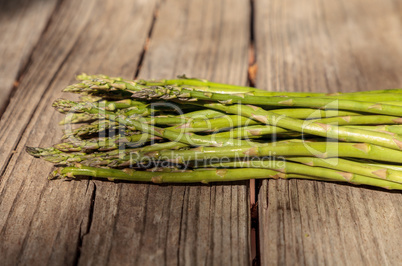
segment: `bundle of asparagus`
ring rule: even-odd
[[[270,92],[254,88],[215,83],[204,80],[183,77],[173,80],[150,81],[142,80],[128,80],[100,75],[91,76],[83,74],[77,77],[79,83],[68,86],[63,91],[79,94],[79,101],[57,99],[53,105],[59,112],[66,114],[61,123],[65,128],[64,141],[49,148],[39,148],[27,147],[27,153],[53,163],[59,167],[51,174],[51,178],[72,178],[79,176],[160,183],[170,182],[177,183],[230,181],[265,178],[295,178],[331,181],[374,186],[390,189],[402,189],[402,124],[402,89],[396,89],[334,94],[286,92]]]

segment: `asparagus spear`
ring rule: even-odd
[[[71,167],[59,168],[53,172],[50,178],[74,178],[77,176],[87,176],[99,178],[106,178],[111,181],[115,180],[134,181],[160,183],[193,183],[200,182],[206,184],[213,182],[217,182],[236,181],[252,179],[272,178],[276,179],[281,178],[295,178],[316,179],[314,176],[296,174],[296,175],[282,173],[267,169],[250,168],[234,169],[205,169],[187,170],[176,172],[160,172],[138,171],[131,169],[125,169],[121,170],[90,167],[79,165],[76,167]],[[353,182],[353,184],[364,184],[382,187],[388,189],[402,189],[402,185],[382,180],[378,180],[355,175],[351,180],[340,175],[342,177],[335,176],[324,180]]]
[[[94,158],[98,158],[110,160],[110,159],[125,158],[125,156],[129,156],[133,153],[146,153],[163,150],[176,150],[185,148],[190,147],[186,144],[175,142],[165,142],[163,143],[157,143],[143,147],[133,148],[118,149],[108,150],[103,147],[103,150],[91,153],[82,152],[83,149],[80,150],[75,148],[67,149],[53,147],[49,148],[44,148],[26,147],[26,151],[31,155],[37,158],[42,158],[50,162],[56,163],[60,165],[70,165],[76,162],[80,162]]]
[[[327,118],[312,120],[314,121],[326,124],[347,125],[368,125],[391,124],[402,124],[402,117],[391,116],[379,115],[361,115],[359,116],[343,116]]]
[[[134,155],[132,160],[143,160],[145,156],[156,159],[170,160],[179,163],[191,160],[203,160],[225,158],[261,157],[278,156],[303,156],[324,158],[343,157],[349,157],[384,161],[398,163],[402,163],[402,152],[387,148],[366,143],[347,143],[325,142],[301,142],[290,145],[286,143],[275,143],[268,145],[256,147],[245,146],[231,147],[199,147],[187,150],[171,151],[161,151],[150,154],[141,155],[140,153],[136,159]]]
[[[242,145],[258,145],[249,141],[245,141],[234,139],[229,139],[213,138],[206,136],[202,136],[191,133],[182,134],[184,133],[165,128],[161,128],[149,125],[136,120],[130,119],[122,115],[117,115],[105,110],[99,109],[95,103],[87,104],[83,104],[61,99],[54,101],[53,106],[58,109],[64,112],[73,111],[83,111],[94,114],[99,114],[103,117],[127,126],[133,127],[145,133],[151,134],[159,137],[169,139],[169,140],[183,143],[195,146],[205,146]]]
[[[402,112],[402,106],[391,105],[373,102],[367,102],[351,100],[336,99],[312,97],[274,97],[256,96],[245,94],[223,94],[207,92],[203,92],[186,89],[169,88],[161,87],[150,87],[137,91],[133,91],[133,97],[141,99],[158,99],[171,100],[175,99],[193,101],[201,100],[210,101],[216,101],[227,104],[241,103],[261,106],[300,107],[309,107],[329,109],[337,109],[362,112],[395,116],[399,116]]]
[[[299,132],[330,138],[353,142],[365,142],[398,150],[402,150],[402,138],[398,136],[391,136],[384,133],[358,129],[354,128],[340,127],[333,125],[318,123],[313,121],[309,122],[284,116],[280,116],[274,113],[262,109],[262,108],[254,106],[234,105],[229,106],[220,104],[205,104],[206,107],[252,118],[265,124],[275,125],[280,127]]]
[[[250,161],[236,161],[210,164],[206,164],[206,167],[229,167],[244,168],[242,167],[251,168],[262,168],[274,170],[280,172],[306,175],[318,177],[319,178],[323,176],[334,181],[346,181],[351,183],[360,185],[365,184],[392,189],[402,189],[401,178],[397,179],[397,182],[393,182],[389,180],[386,180],[382,177],[375,175],[367,176],[347,171],[339,171],[326,168],[307,165],[285,161],[267,160],[269,161],[259,160],[254,160]]]
[[[100,118],[97,114],[79,113],[70,113],[66,115],[66,117],[59,122],[60,125],[73,124],[89,122],[95,121],[100,119]]]
[[[310,157],[290,157],[286,160],[302,163],[311,166],[317,166],[329,168],[353,173],[371,177],[378,178],[395,182],[402,184],[402,171],[399,171],[391,169],[370,165],[364,163],[360,163],[340,158],[328,158],[326,159]]]
[[[174,85],[178,86],[182,85],[203,91],[211,91],[230,94],[242,92],[243,93],[253,93],[257,95],[294,95],[313,96],[324,95],[320,93],[312,93],[308,94],[304,93],[297,93],[269,92],[255,88],[209,82],[204,80],[196,79],[180,79],[172,80],[152,81],[138,80],[136,81],[124,79],[117,77],[111,77],[103,75],[90,75],[82,74],[77,76],[77,79],[83,81],[80,83],[72,85],[66,88],[65,91],[72,92],[92,92],[101,89],[106,90],[110,89],[115,90],[132,90],[137,91],[147,87],[158,86]]]
[[[395,100],[395,97],[399,97],[398,93],[402,90],[397,89],[391,90],[383,90],[373,91],[369,94],[362,92],[356,92],[352,94],[346,93],[340,93],[328,94],[324,93],[288,92],[271,92],[251,87],[232,85],[212,82],[200,79],[188,78],[168,80],[153,81],[139,80],[135,81],[119,78],[114,78],[103,75],[95,75],[91,76],[84,74],[77,76],[77,79],[84,81],[84,84],[77,85],[79,88],[86,87],[86,89],[92,87],[97,90],[99,86],[103,89],[140,90],[144,88],[163,86],[161,87],[172,86],[182,88],[190,88],[202,92],[211,92],[225,94],[234,94],[243,93],[258,96],[278,96],[315,97],[349,98],[353,100],[357,96],[366,100],[377,99],[383,97],[384,101],[389,100]],[[377,95],[370,96],[374,93]],[[94,85],[90,83],[94,81]]]
[[[51,178],[73,178],[76,176],[88,176],[102,178],[106,178],[110,180],[116,180],[135,181],[159,183],[193,183],[200,182],[206,184],[210,182],[217,182],[234,181],[263,178],[280,178],[282,175],[278,172],[266,169],[204,169],[188,170],[180,172],[160,172],[138,171],[131,169],[123,169],[123,170],[99,168],[77,165],[77,167],[71,167],[59,168],[52,173]]]
[[[348,126],[352,128],[357,128],[367,130],[382,132],[388,134],[392,135],[396,134],[398,135],[402,135],[402,125],[382,125],[378,126]]]

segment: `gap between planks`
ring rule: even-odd
[[[250,220],[250,243],[251,265],[260,265],[260,256],[259,233],[258,204],[258,192],[260,184],[259,180],[252,179],[249,186],[250,192]],[[255,87],[256,80],[257,76],[257,58],[254,35],[255,36],[254,22],[255,6],[254,0],[249,0],[250,8],[249,27],[250,31],[249,50],[249,63],[247,76],[248,78],[248,86]]]

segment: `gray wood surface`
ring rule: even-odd
[[[14,1],[0,0],[0,7],[0,62],[0,117],[4,110],[14,87],[18,86],[18,80],[19,76],[23,75],[24,70],[29,62],[29,56],[32,52],[42,33],[49,21],[50,16],[56,6],[57,0],[12,0]]]
[[[113,184],[96,181],[96,195],[91,230],[83,239],[81,264],[112,264],[113,260],[124,264],[147,265],[246,265],[250,263],[249,238],[249,203],[248,182],[214,185],[180,185],[166,186],[139,184]],[[238,84],[246,84],[247,78],[249,31],[249,4],[247,0],[225,1],[186,1],[174,0],[164,2],[160,5],[152,34],[140,73],[140,78],[165,78],[183,74]]]
[[[402,51],[401,2],[386,0],[347,0],[333,1],[311,0],[294,1],[286,0],[256,0],[256,44],[258,71],[257,76],[257,86],[268,90],[313,91],[327,92],[367,90],[400,87],[402,83]],[[386,192],[378,190],[310,181],[293,180],[289,181],[264,181],[259,194],[259,228],[261,265],[400,265],[402,258],[401,248],[402,244],[402,195],[398,192]]]

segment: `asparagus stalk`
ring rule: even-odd
[[[201,100],[210,101],[216,101],[227,104],[241,103],[261,106],[298,107],[310,107],[325,109],[337,109],[370,113],[386,115],[397,116],[402,113],[402,106],[391,105],[374,102],[367,102],[351,100],[336,99],[312,97],[274,97],[256,96],[245,94],[240,94],[232,95],[197,91],[186,89],[182,89],[158,87],[150,87],[137,91],[133,91],[133,97],[141,99],[149,99],[147,100],[158,99],[171,100],[175,99],[193,101]]]
[[[392,124],[402,124],[402,117],[391,116],[379,115],[362,115],[360,116],[343,116],[327,118],[312,120],[314,121],[326,124],[347,125],[369,125]]]
[[[208,136],[202,136],[191,133],[184,133],[164,128],[152,126],[137,120],[130,119],[122,115],[117,115],[108,111],[99,109],[95,103],[87,104],[83,104],[61,99],[54,101],[53,106],[64,112],[69,111],[82,111],[94,114],[99,114],[103,117],[112,121],[114,121],[127,126],[133,127],[146,133],[173,141],[179,142],[195,146],[216,146],[231,145],[235,146],[240,145],[258,145],[249,141],[244,141],[236,139],[230,139],[212,138]]]
[[[123,170],[99,168],[77,165],[77,167],[71,167],[59,168],[52,173],[51,178],[74,178],[77,176],[87,176],[101,178],[106,178],[110,180],[138,181],[142,182],[165,183],[195,183],[200,182],[206,184],[212,182],[217,182],[236,181],[252,179],[273,178],[281,178],[283,175],[275,171],[267,169],[205,169],[187,170],[180,172],[160,172],[138,171],[131,169],[123,169]]]
[[[50,162],[55,163],[59,165],[70,165],[76,162],[81,162],[95,158],[106,159],[108,160],[122,158],[122,159],[129,155],[133,153],[146,153],[158,151],[163,150],[176,150],[185,148],[190,147],[186,144],[175,142],[166,142],[162,143],[157,143],[147,146],[135,148],[115,149],[109,150],[104,148],[97,152],[89,153],[81,152],[85,149],[78,150],[74,147],[70,149],[63,149],[63,146],[59,149],[54,147],[48,148],[44,148],[26,147],[26,151],[31,155],[37,158],[42,158]]]
[[[97,114],[79,113],[70,113],[66,115],[66,117],[59,122],[60,125],[73,124],[89,122],[95,121],[100,119],[100,118]]]
[[[372,163],[368,163],[368,165],[372,166],[385,168],[394,170],[398,171],[402,171],[402,165],[396,165],[386,164]]]
[[[199,147],[187,150],[169,151],[161,151],[149,154],[133,156],[133,163],[137,160],[144,160],[144,157],[148,157],[151,159],[159,159],[168,160],[180,163],[192,160],[204,160],[226,158],[267,157],[276,156],[303,156],[323,158],[346,157],[385,161],[387,162],[402,163],[402,152],[387,148],[366,143],[348,143],[326,142],[296,142],[289,146],[288,143],[275,143],[268,145],[256,147],[245,146],[231,147]]]
[[[322,97],[345,98],[355,99],[357,95],[366,100],[377,99],[383,97],[384,101],[389,100],[395,100],[395,97],[399,97],[400,90],[396,89],[392,90],[384,90],[372,91],[371,94],[375,93],[376,95],[370,96],[372,95],[362,92],[356,92],[352,94],[346,93],[334,93],[336,94],[297,92],[271,92],[251,87],[232,85],[212,82],[205,80],[190,78],[185,78],[169,80],[152,81],[140,80],[135,81],[119,78],[113,78],[102,75],[95,75],[91,76],[84,74],[77,76],[77,79],[85,82],[79,85],[80,88],[84,86],[93,87],[97,90],[99,86],[103,89],[140,90],[149,87],[161,87],[171,86],[183,88],[190,88],[202,92],[209,92],[225,94],[234,94],[243,93],[258,96],[283,96],[310,97]],[[94,85],[90,84],[95,81]]]
[[[205,167],[233,167],[240,168],[244,167],[249,168],[264,168],[274,170],[280,172],[307,175],[319,178],[323,176],[327,179],[335,181],[346,181],[353,184],[364,185],[364,184],[391,189],[402,189],[402,184],[400,184],[401,180],[399,178],[397,182],[392,182],[376,175],[370,176],[366,176],[352,172],[335,170],[326,168],[307,165],[285,161],[267,160],[269,161],[259,160],[254,160],[250,161],[238,161],[208,164]]]
[[[138,171],[131,169],[125,169],[121,170],[90,167],[79,165],[76,167],[71,167],[59,168],[53,172],[50,178],[66,178],[70,179],[79,176],[87,176],[99,178],[106,178],[111,181],[117,180],[162,183],[195,183],[200,182],[206,184],[213,182],[217,182],[238,181],[252,179],[272,178],[276,179],[281,178],[291,178],[293,177],[309,179],[315,179],[317,178],[304,175],[296,175],[286,174],[267,169],[250,168],[234,169],[205,169],[187,170],[176,172],[160,172]],[[383,187],[387,189],[402,189],[402,185],[382,180],[378,180],[357,176],[353,176],[352,181],[356,184],[366,184]],[[346,178],[340,179],[331,178],[332,181],[352,182]]]
[[[146,108],[147,106],[147,104],[142,102],[129,99],[123,99],[125,100],[115,101],[102,101],[101,100],[100,105],[105,106],[105,109],[109,111],[113,111],[119,109],[124,109],[134,107],[142,108]]]
[[[198,79],[186,79],[188,78],[172,80],[151,81],[139,80],[136,81],[124,79],[117,77],[111,77],[103,75],[90,75],[82,74],[77,76],[77,79],[83,81],[80,83],[72,85],[66,88],[65,91],[74,92],[92,92],[100,89],[105,90],[111,89],[114,90],[132,90],[137,91],[148,87],[157,86],[170,86],[170,85],[190,87],[202,91],[210,92],[210,91],[229,94],[242,92],[243,93],[252,93],[256,95],[272,95],[276,96],[293,95],[313,96],[324,95],[320,93],[309,93],[311,94],[292,92],[294,93],[274,92],[269,92],[251,87],[248,87],[232,85],[216,83]]]
[[[396,134],[398,135],[402,135],[402,125],[382,125],[378,126],[350,126],[348,127],[374,131],[381,132],[392,135]]]
[[[265,124],[275,125],[280,127],[299,132],[304,133],[351,142],[364,142],[402,151],[402,138],[398,136],[391,136],[384,133],[358,129],[354,128],[340,127],[333,125],[324,124],[313,121],[309,122],[284,116],[280,116],[274,113],[262,109],[262,108],[254,106],[234,105],[229,106],[220,104],[205,104],[206,107],[252,118]]]
[[[398,183],[402,184],[402,171],[399,171],[382,167],[360,163],[340,158],[328,158],[326,159],[310,157],[290,157],[286,160],[302,163],[311,166],[317,166],[329,168],[353,173],[365,176],[387,180]]]

